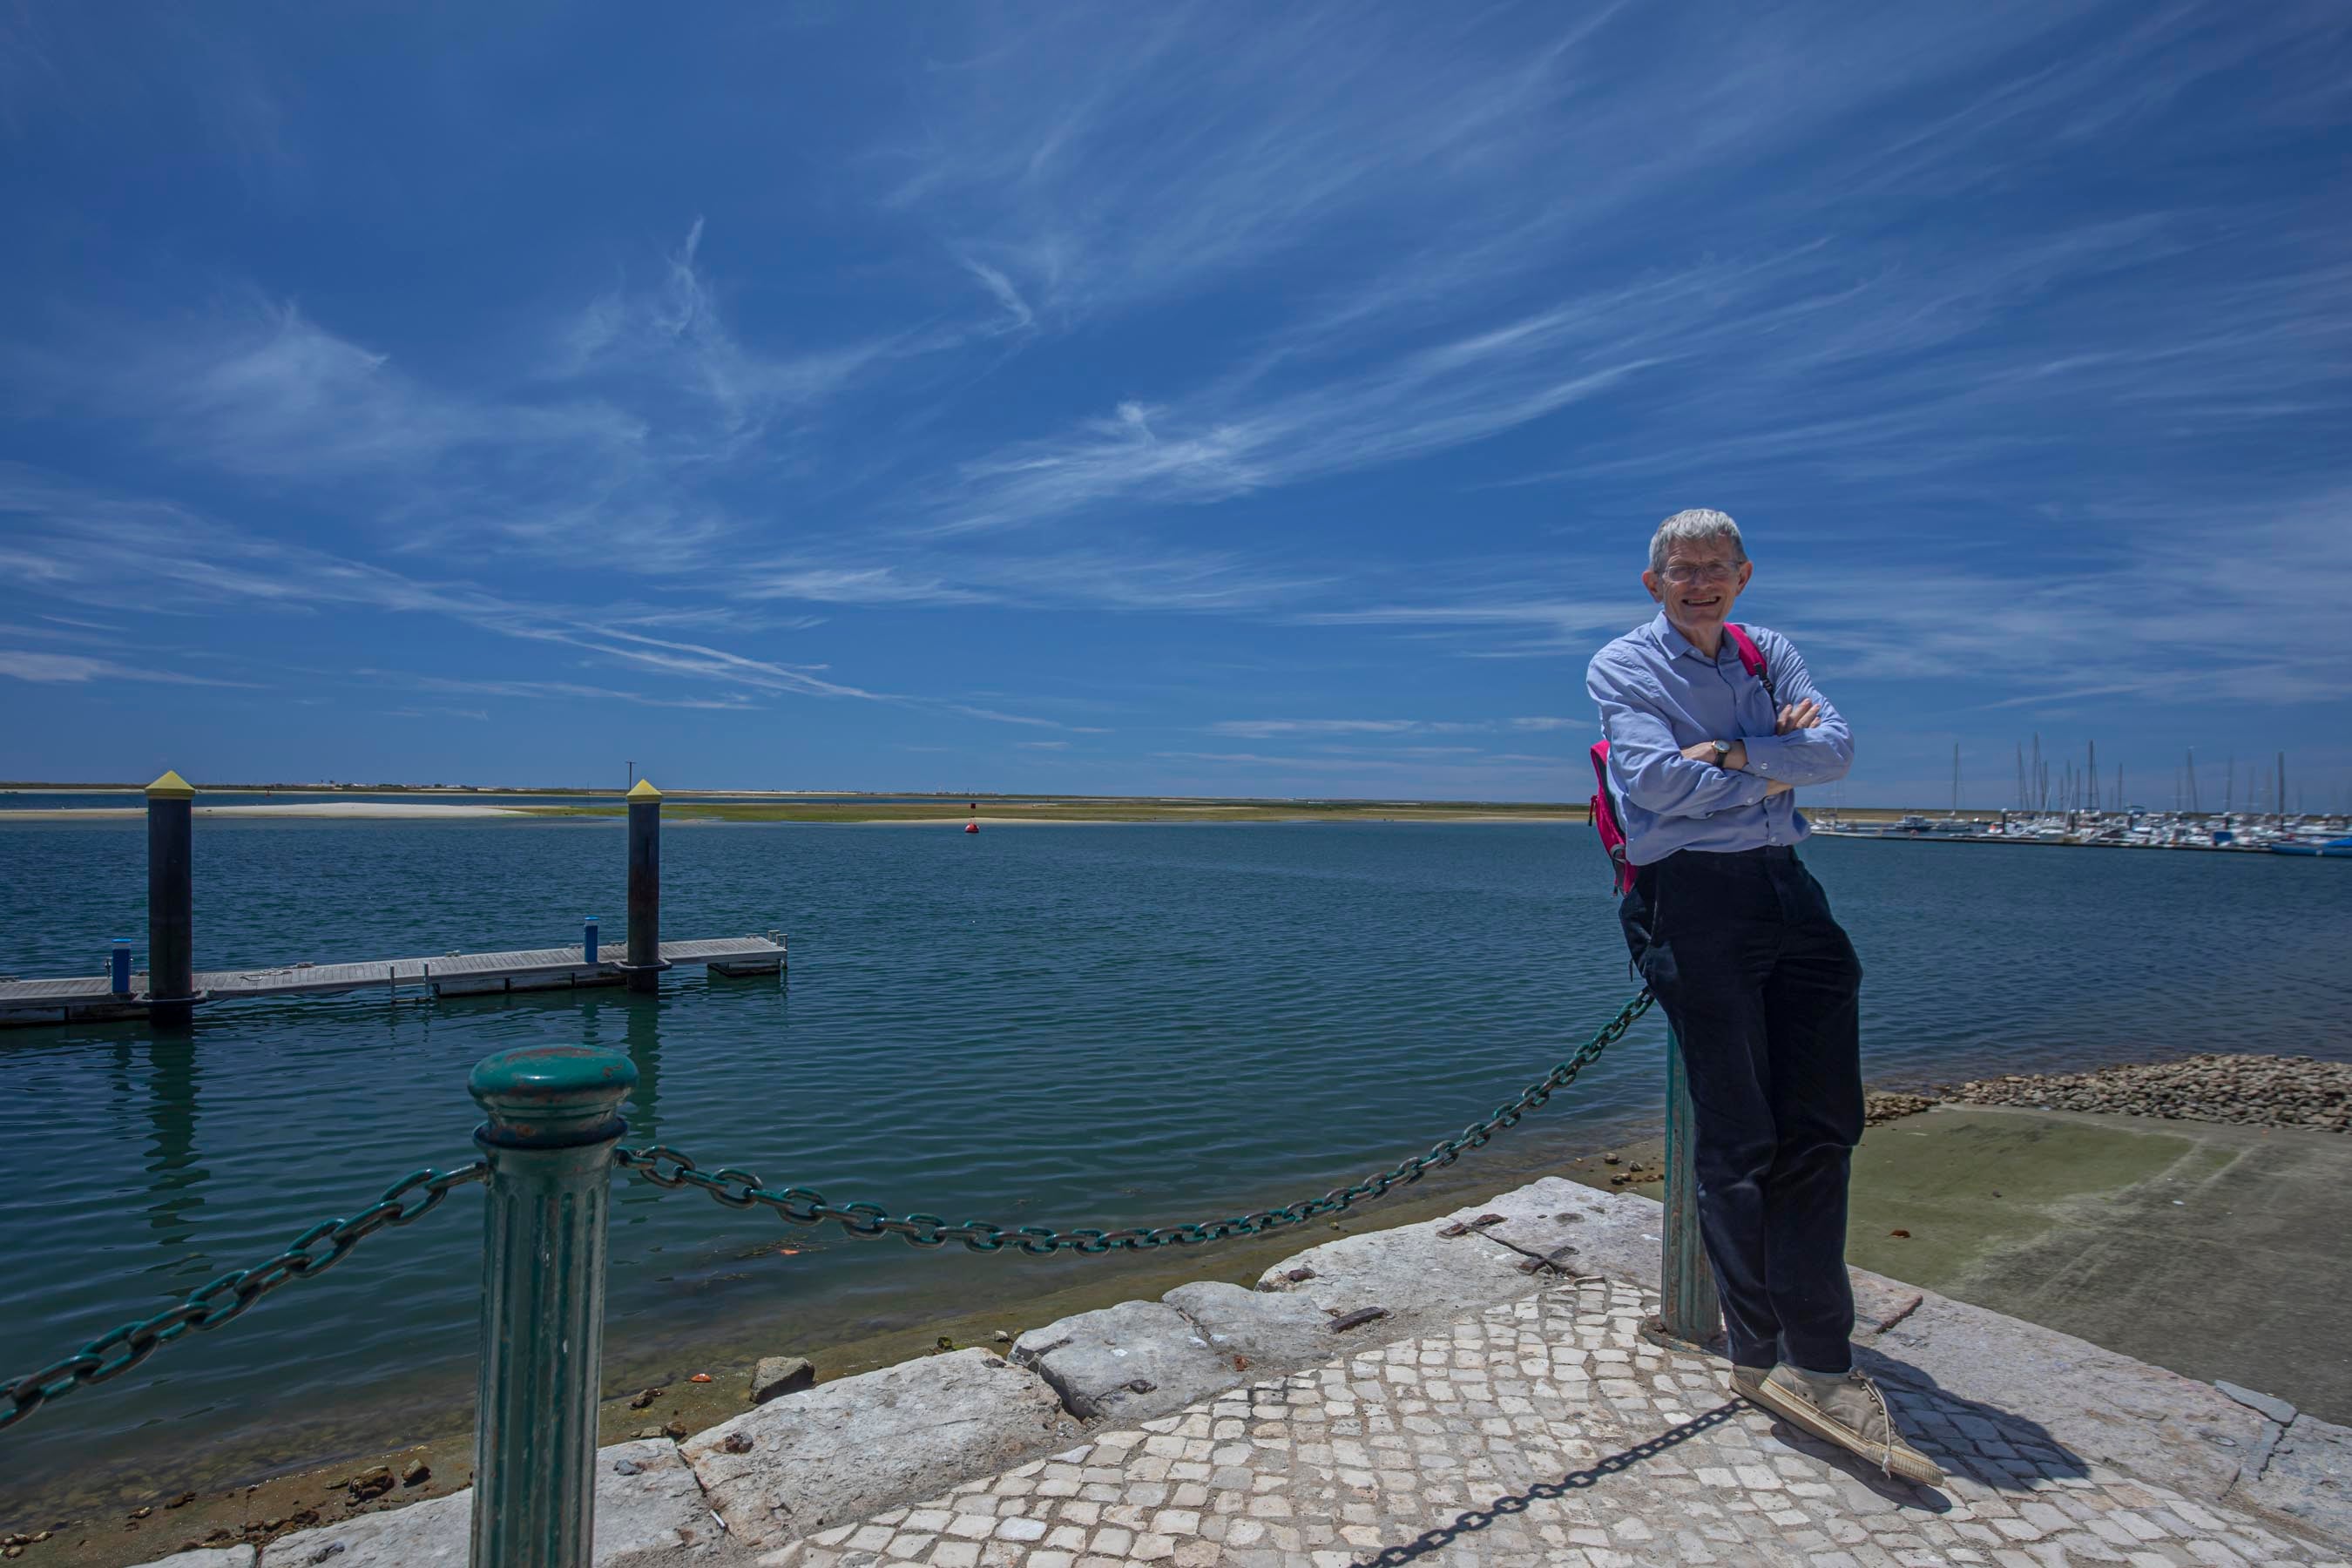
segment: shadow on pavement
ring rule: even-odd
[[[1629,1469],[1713,1427],[1738,1417],[1745,1402],[1731,1399],[1667,1430],[1554,1481],[1538,1483],[1521,1493],[1496,1499],[1482,1509],[1463,1512],[1447,1523],[1431,1529],[1411,1542],[1387,1548],[1373,1556],[1358,1560],[1355,1568],[1380,1568],[1410,1563],[1440,1551],[1462,1536],[1482,1531],[1505,1516],[1524,1513],[1534,1501],[1558,1499],[1597,1485],[1601,1480]]]
[[[2088,1478],[2090,1466],[2037,1421],[1951,1392],[1921,1368],[1866,1347],[1856,1347],[1856,1365],[1879,1382],[1903,1430],[1949,1473],[1956,1469],[1994,1491],[2022,1493],[2055,1479]],[[1774,1434],[1801,1452],[1829,1460],[1889,1497],[1916,1502],[1924,1490],[1885,1479],[1875,1466],[1777,1422]]]

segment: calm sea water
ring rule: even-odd
[[[0,1213],[0,1376],[21,1373],[229,1268],[260,1261],[315,1219],[354,1211],[406,1170],[471,1158],[467,1068],[514,1043],[580,1040],[629,1053],[642,1073],[632,1132],[835,1197],[1009,1223],[1118,1225],[1208,1217],[1317,1193],[1460,1128],[1557,1061],[1633,992],[1596,843],[1583,827],[1517,825],[940,828],[671,824],[665,840],[665,931],[675,938],[789,930],[793,967],[785,982],[673,980],[656,1003],[611,991],[401,1005],[368,997],[221,1007],[177,1040],[126,1025],[0,1032],[0,1089],[12,1118]],[[2352,1055],[2352,866],[2286,858],[1816,841],[1806,850],[1864,955],[1868,1074],[1891,1084],[2220,1049]],[[111,1475],[198,1486],[191,1449],[293,1458],[396,1445],[470,1400],[480,1203],[469,1191],[414,1228],[380,1233],[333,1274],[282,1290],[245,1318],[0,1435],[0,1474],[27,1495]],[[205,820],[198,827],[195,893],[200,967],[529,947],[571,940],[588,911],[622,942],[624,831],[607,821],[432,823]],[[1027,1260],[822,1239],[782,1257],[780,1222],[631,1183],[615,1190],[610,1383],[688,1342],[823,1344],[936,1304],[1004,1301],[1120,1259]],[[143,830],[136,820],[0,827],[0,973],[97,973],[110,936],[143,932]],[[1496,1181],[1657,1115],[1662,1027],[1653,1019],[1488,1160]]]

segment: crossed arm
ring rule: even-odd
[[[1691,761],[1709,763],[1732,772],[1746,772],[1749,761],[1747,742],[1745,738],[1733,741],[1729,752],[1719,755],[1712,740],[1683,749],[1682,756]],[[1792,731],[1803,729],[1818,721],[1821,710],[1817,700],[1809,700],[1803,703],[1785,705],[1780,710],[1776,723],[1775,736],[1785,736]],[[1765,796],[1791,792],[1796,786],[1782,777],[1768,781]]]
[[[1600,708],[1604,733],[1611,742],[1612,770],[1628,799],[1645,809],[1663,816],[1696,816],[1758,804],[1771,795],[1843,777],[1852,765],[1852,736],[1843,721],[1815,688],[1801,658],[1782,641],[1771,660],[1778,694],[1784,698],[1772,735],[1732,737],[1733,750],[1717,763],[1711,737],[1683,747],[1667,720],[1629,671],[1595,664],[1588,674],[1588,689]]]

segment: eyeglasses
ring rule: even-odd
[[[1667,582],[1679,585],[1685,585],[1702,579],[1712,582],[1727,582],[1735,577],[1742,563],[1729,562],[1677,563],[1665,567],[1661,574]]]

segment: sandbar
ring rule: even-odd
[[[333,802],[295,802],[228,805],[195,805],[194,816],[367,819],[450,819],[512,817],[528,815],[516,807],[394,802],[337,801]],[[0,811],[0,824],[19,820],[60,821],[130,818],[145,816],[145,807],[142,806],[44,808]]]

